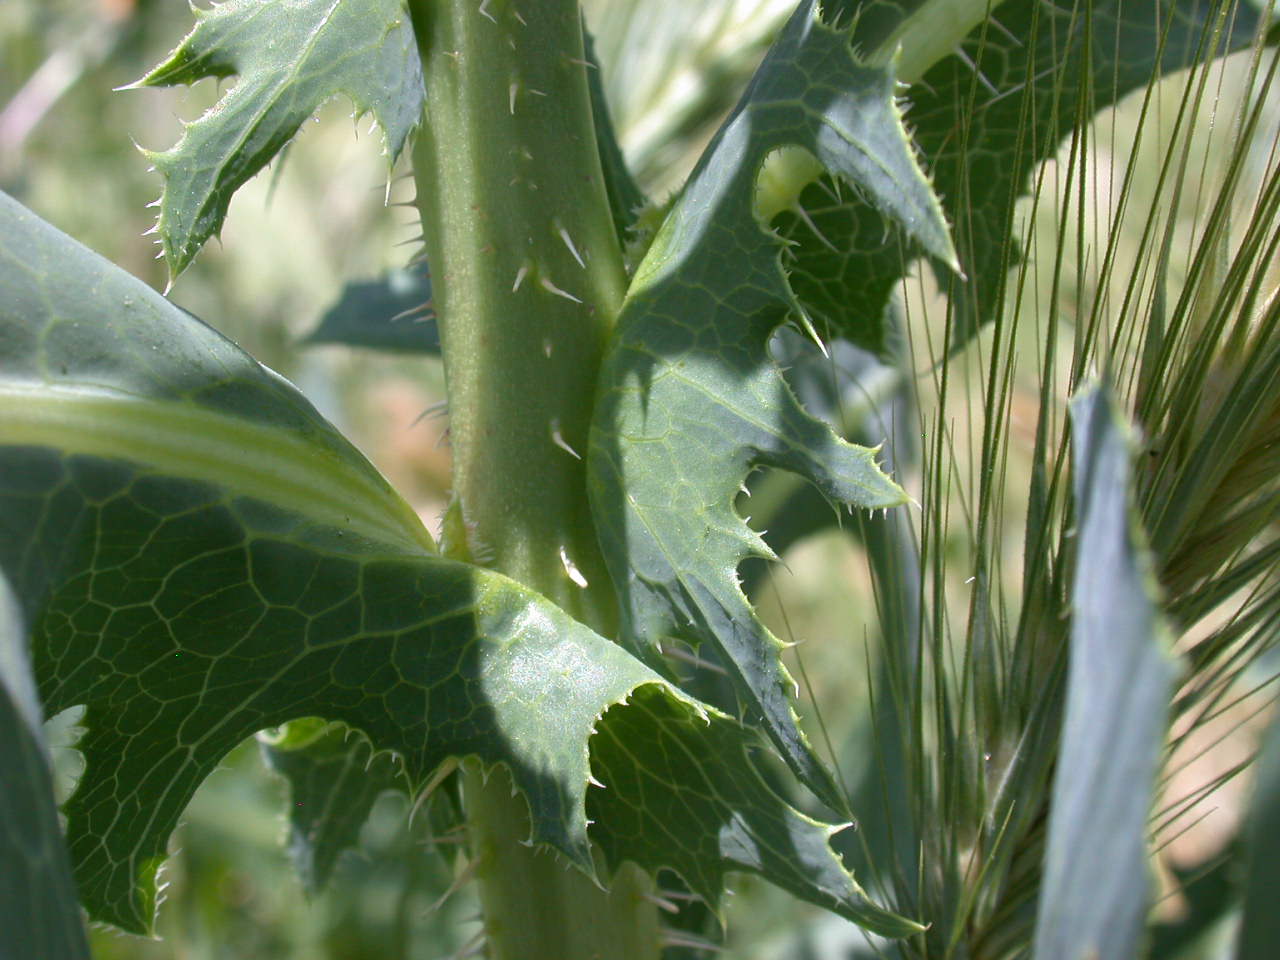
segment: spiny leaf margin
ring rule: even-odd
[[[630,860],[653,872],[665,867],[679,874],[691,890],[706,901],[724,924],[721,895],[728,871],[751,872],[805,900],[832,911],[882,937],[911,937],[925,929],[920,924],[893,914],[872,903],[828,843],[832,835],[851,825],[833,826],[809,818],[788,806],[765,782],[746,753],[753,740],[740,724],[717,712],[709,713],[706,727],[693,727],[682,717],[676,702],[662,696],[659,687],[638,688],[624,709],[612,709],[591,741],[592,771],[605,787],[588,792],[588,816],[609,828],[590,831],[613,867]]]
[[[322,890],[331,877],[342,853],[358,844],[358,836],[379,796],[386,791],[407,791],[410,785],[396,754],[378,751],[358,730],[314,718],[294,720],[278,730],[258,734],[260,752],[268,768],[284,779],[289,787],[289,831],[286,849],[306,892],[313,894]]]
[[[358,113],[372,112],[386,136],[389,163],[397,158],[420,119],[425,98],[423,75],[414,33],[404,0],[226,0],[208,9],[191,8],[197,24],[172,54],[129,88],[191,84],[203,79],[238,75],[238,82],[202,117],[186,125],[177,146],[162,152],[142,151],[165,179],[156,229],[172,278],[184,271],[208,239],[219,234],[234,192],[261,170],[290,142],[301,126],[323,103],[342,93],[351,98]]]
[[[1118,102],[1127,94],[1211,54],[1218,57],[1249,47],[1262,21],[1256,5],[1225,0],[1099,0],[1046,3],[1041,0],[1008,0],[991,6],[989,17],[925,70],[908,92],[904,116],[954,230],[955,245],[968,282],[955,284],[949,263],[934,260],[939,283],[951,292],[955,309],[950,349],[963,349],[1002,309],[1006,277],[1022,256],[1022,225],[1014,220],[1015,203],[1032,189],[1031,175],[1037,164],[1052,157],[1077,124]],[[884,239],[884,217],[856,195],[834,195],[827,184],[814,184],[775,223],[792,245],[794,287],[816,315],[859,345],[880,353],[884,347],[878,319],[887,297],[912,264],[911,251]],[[858,49],[881,50],[887,42],[902,42],[905,51],[933,42],[948,14],[921,3],[866,4],[858,0],[828,0],[833,16],[855,18],[854,41]]]
[[[189,315],[0,195],[0,337],[12,347],[0,360],[0,398],[57,410],[71,396],[90,395],[113,420],[137,415],[135,407],[199,410],[207,422],[241,421],[272,435],[267,447],[293,436],[343,488],[375,502],[356,527],[327,500],[297,502],[288,475],[272,496],[269,474],[238,484],[234,463],[204,474],[185,465],[184,450],[199,449],[198,435],[174,451],[145,439],[106,450],[91,433],[56,416],[0,419],[0,570],[14,580],[32,629],[34,673],[48,711],[84,703],[84,773],[66,807],[69,848],[84,904],[92,917],[138,933],[151,930],[167,838],[196,788],[230,749],[253,733],[304,716],[344,722],[402,758],[413,790],[450,758],[477,757],[485,766],[505,765],[531,808],[531,842],[547,843],[588,874],[594,871],[585,813],[592,736],[607,733],[633,696],[663,700],[684,742],[697,744],[714,767],[746,755],[753,733],[680,693],[620,648],[581,625],[544,598],[498,574],[435,555],[392,500],[384,504],[376,472],[290,386]],[[892,930],[911,926],[868,905],[850,879],[842,912]],[[768,808],[749,792],[739,799],[759,830],[771,816],[794,836],[796,817],[780,801]],[[610,779],[658,778],[622,763],[610,766]],[[664,758],[636,753],[635,761],[660,771]],[[808,897],[831,907],[831,890],[813,888]],[[736,747],[724,756],[710,754],[727,735]],[[811,822],[803,830],[824,842],[829,830]]]
[[[877,468],[874,450],[848,444],[801,408],[766,349],[769,335],[788,318],[803,320],[806,313],[787,282],[781,241],[761,223],[759,174],[770,156],[800,147],[853,186],[934,257],[956,262],[940,206],[917,163],[898,114],[892,69],[861,65],[850,48],[850,28],[836,29],[820,20],[815,2],[802,2],[758,71],[742,101],[709,146],[636,272],[602,369],[588,455],[589,493],[602,547],[620,599],[625,643],[652,663],[659,640],[673,635],[717,645],[743,699],[800,780],[837,811],[846,806],[842,793],[800,732],[788,695],[792,682],[780,659],[781,643],[759,622],[736,582],[736,566],[750,555],[770,556],[767,548],[734,511],[734,497],[754,466],[765,464],[801,473],[832,500],[873,510],[902,504],[907,495]]]

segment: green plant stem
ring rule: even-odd
[[[484,915],[489,954],[495,960],[570,958],[574,960],[655,959],[659,956],[659,930],[650,877],[632,864],[625,864],[613,878],[607,893],[550,851],[524,846],[530,830],[524,799],[512,795],[510,778],[500,767],[486,778],[477,768],[467,768],[464,773],[471,852],[479,860],[476,873]]]
[[[448,382],[454,489],[446,549],[493,567],[545,594],[582,621],[611,636],[617,617],[588,509],[583,461],[601,352],[626,287],[622,260],[605,192],[591,116],[577,0],[542,0],[521,10],[510,0],[414,0],[410,3],[427,81],[427,118],[414,149],[414,169]],[[488,778],[473,770],[463,780],[491,958],[655,960],[659,953],[655,907],[643,897],[648,878],[627,872],[611,896],[549,854],[522,845],[530,834],[525,800],[512,796],[505,772]]]

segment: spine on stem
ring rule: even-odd
[[[454,547],[539,591],[606,636],[615,628],[612,590],[598,549],[585,494],[584,455],[601,352],[625,290],[622,256],[609,210],[593,128],[578,0],[409,0],[427,82],[427,115],[413,152],[414,170],[448,383],[454,490],[450,527],[466,543]],[[624,868],[608,894],[549,853],[524,846],[530,832],[524,798],[513,796],[506,774],[468,770],[463,787],[491,958],[656,960],[659,954],[657,922],[646,875]]]

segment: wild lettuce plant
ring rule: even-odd
[[[1043,335],[1042,377],[1019,606],[1001,595],[1001,467],[1028,260],[1015,210],[1065,139],[1079,191],[1090,119],[1163,75],[1193,66],[1180,109],[1205,96],[1205,65],[1226,53],[1252,49],[1264,93],[1272,68],[1264,14],[1204,0],[801,1],[683,185],[668,202],[650,203],[633,181],[614,137],[579,9],[571,0],[232,0],[194,12],[196,24],[138,87],[236,78],[172,148],[147,154],[163,181],[155,235],[173,277],[220,231],[233,194],[281,153],[321,104],[345,96],[383,130],[389,159],[410,153],[449,404],[454,494],[438,539],[346,438],[285,380],[150,288],[0,195],[0,955],[88,956],[76,902],[91,918],[133,933],[151,932],[169,834],[201,782],[239,742],[261,733],[268,762],[292,783],[294,856],[310,886],[321,885],[382,789],[399,788],[464,828],[491,958],[657,958],[664,942],[654,880],[669,870],[689,892],[718,911],[727,873],[748,872],[862,927],[905,956],[1128,958],[1141,954],[1150,903],[1150,819],[1171,724],[1218,710],[1250,665],[1275,643],[1274,458],[1280,355],[1268,334],[1280,313],[1260,267],[1274,251],[1279,182],[1272,169],[1240,235],[1221,211],[1199,237],[1201,254],[1171,305],[1172,231],[1154,213],[1142,249],[1155,251],[1156,277],[1121,284],[1133,306],[1119,322],[1095,308],[1074,318],[1069,432],[1061,428],[1056,383],[1064,320],[1055,310]],[[752,527],[739,509],[761,467],[793,474],[862,534],[884,624],[876,700],[876,777],[850,792],[801,730],[782,645],[752,608],[748,578],[813,516],[787,493]],[[970,581],[974,585],[962,639],[950,635],[942,551],[957,357],[977,348],[985,359]],[[912,418],[923,351],[911,353],[898,289],[917,261],[950,293],[945,342],[933,352],[942,408],[927,430],[917,532],[904,508],[911,453],[876,416],[894,404]],[[82,705],[84,772],[65,806],[65,843],[51,801],[39,716]],[[846,350],[859,358],[861,409],[831,424],[806,374]],[[1274,860],[1254,854],[1239,956],[1261,956],[1277,943],[1261,891],[1274,881]],[[1275,763],[1267,771],[1254,830],[1274,847]],[[682,672],[672,645],[692,647],[724,682]],[[1186,163],[1169,153],[1157,175],[1169,193],[1187,181]],[[1223,189],[1223,211],[1242,187],[1243,147]],[[1262,96],[1238,113],[1242,144],[1257,125]],[[362,345],[386,337],[385,327],[331,334]],[[776,786],[782,770],[807,792],[794,806]],[[1110,283],[1114,250],[1090,250]]]

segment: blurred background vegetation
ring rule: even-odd
[[[436,359],[299,343],[349,282],[372,279],[404,265],[418,248],[404,169],[388,171],[379,132],[353,126],[349,102],[330,102],[271,170],[238,192],[222,235],[173,286],[171,297],[299,385],[326,416],[349,435],[435,529],[448,492],[447,418],[427,415],[443,400],[443,377]],[[95,929],[96,958],[420,960],[466,955],[478,924],[477,909],[466,887],[437,905],[452,883],[451,865],[432,848],[431,817],[409,818],[406,798],[387,793],[324,893],[306,896],[284,851],[286,792],[248,742],[200,789],[175,840],[156,943]],[[161,290],[167,278],[148,236],[160,181],[134,146],[161,149],[218,96],[211,80],[188,90],[120,91],[169,51],[191,25],[187,5],[173,0],[5,0],[0,6],[0,186],[49,221]],[[676,189],[762,54],[794,0],[592,0],[585,5],[619,136],[639,183],[657,201]],[[1031,253],[1012,378],[1002,537],[1001,604],[1018,609],[1027,482],[1042,389],[1065,402],[1065,380],[1045,385],[1038,371],[1045,316],[1119,310],[1122,287],[1100,281],[1098,259],[1067,260],[1055,279],[1053,254],[1063,235],[1093,237],[1098,250],[1114,228],[1123,231],[1116,276],[1143,271],[1142,218],[1163,204],[1153,177],[1137,181],[1118,227],[1113,186],[1133,144],[1140,96],[1098,117],[1091,136],[1089,202],[1065,203],[1060,164],[1045,165],[1039,199],[1022,204]],[[867,696],[878,621],[871,576],[858,538],[829,524],[788,548],[783,565],[755,573],[756,601],[773,631],[796,642],[790,666],[802,683],[801,710],[816,742],[828,745],[850,784],[874,761]],[[744,960],[848,957],[867,948],[856,928],[744,877],[731,900],[725,955]],[[986,359],[982,341],[952,367],[945,515],[945,619],[963,634],[971,591],[967,587],[982,410],[956,397],[977,397]],[[1220,111],[1246,97],[1246,61],[1242,57],[1216,72],[1185,156],[1197,174],[1169,212],[1178,223],[1170,284],[1179,285],[1204,222],[1206,203],[1238,147]],[[1176,798],[1218,780],[1251,753],[1271,691],[1263,685],[1183,746],[1192,762],[1168,780],[1166,792]],[[1184,810],[1162,830],[1171,839],[1160,855],[1168,876],[1195,874],[1235,837],[1244,788],[1238,777]],[[937,360],[947,307],[926,271],[913,271],[901,296],[923,423],[939,422]],[[1270,98],[1246,175],[1261,184],[1280,123],[1280,99]],[[1158,101],[1140,165],[1154,172],[1170,143],[1173,109]],[[51,721],[63,791],[75,780],[74,715]],[[1188,904],[1170,879],[1160,915],[1176,919]],[[1060,328],[1067,357],[1075,329]],[[755,494],[767,497],[769,477],[759,477]],[[706,955],[689,945],[671,955]]]

